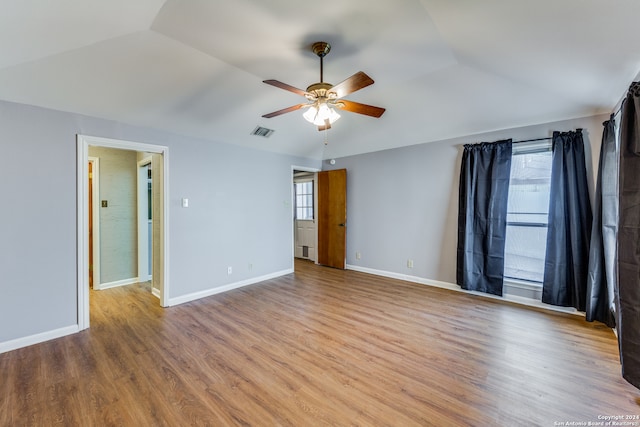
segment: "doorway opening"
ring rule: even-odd
[[[78,135],[77,140],[78,156],[77,202],[78,211],[77,254],[78,260],[77,265],[78,301],[77,308],[78,330],[89,328],[89,280],[90,253],[95,260],[96,253],[89,250],[90,235],[89,230],[89,197],[91,193],[93,200],[97,199],[96,192],[89,192],[89,147],[102,147],[146,153],[151,157],[153,166],[152,170],[153,192],[153,224],[151,232],[153,244],[150,257],[152,269],[147,268],[147,273],[152,273],[153,281],[153,286],[157,291],[161,306],[165,307],[169,305],[169,290],[168,269],[169,255],[167,242],[169,234],[168,207],[165,202],[168,198],[168,147],[82,135]],[[92,275],[94,287],[96,283],[96,269],[94,266]],[[108,206],[108,201],[100,201],[100,206]],[[94,232],[92,248],[95,247],[95,236],[100,234]],[[92,221],[94,231],[97,223]],[[93,179],[97,175],[93,171]],[[95,185],[95,178],[91,185]],[[96,266],[100,264],[93,262]]]
[[[293,181],[294,203],[293,209],[294,215],[294,258],[303,259],[316,262],[317,234],[317,215],[316,211],[317,199],[316,173],[314,172],[295,170]]]
[[[292,265],[295,270],[295,259],[302,259],[316,263],[317,243],[317,184],[316,175],[320,169],[292,166],[292,217],[293,237],[292,250],[293,256]]]
[[[295,259],[306,259],[325,266],[341,269],[346,269],[346,169],[342,169],[323,171],[316,169],[292,166],[292,211],[293,233],[293,266],[295,270]],[[313,243],[313,251],[304,247]],[[313,221],[307,219],[313,211]],[[304,184],[313,179],[313,185]],[[311,199],[313,206],[310,210]],[[299,219],[302,215],[306,219]]]

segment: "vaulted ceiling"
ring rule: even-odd
[[[548,0],[526,1],[502,0],[327,0],[320,2],[281,0],[0,0],[0,99],[89,115],[211,140],[307,157],[330,158],[608,112],[614,107],[640,69],[640,34],[637,24],[640,8],[639,0]],[[301,110],[266,120],[261,115],[305,101],[295,94],[261,83],[266,79],[276,79],[302,89],[319,80],[319,59],[309,50],[313,41],[328,41],[333,47],[324,62],[324,80],[336,84],[358,71],[365,71],[376,83],[346,97],[350,100],[383,107],[388,111],[378,119],[347,112],[326,134],[303,120]],[[257,125],[276,130],[268,139],[249,134]]]

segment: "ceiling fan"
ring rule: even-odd
[[[315,42],[311,49],[320,59],[320,82],[311,84],[305,91],[273,79],[263,81],[264,83],[304,96],[309,102],[299,104],[264,115],[261,117],[270,118],[304,108],[309,108],[303,115],[306,120],[318,126],[319,131],[330,129],[332,123],[341,117],[334,108],[378,118],[385,112],[384,108],[377,107],[343,99],[343,97],[374,83],[372,79],[362,71],[358,72],[335,86],[323,81],[323,58],[330,52],[331,46],[326,42]]]

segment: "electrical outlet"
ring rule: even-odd
[[[412,259],[408,259],[407,262],[407,267],[409,268],[413,268],[413,261]]]
[[[228,266],[227,271],[228,275],[231,275],[232,273],[232,267],[230,266]]]
[[[356,259],[359,260],[361,259],[361,254],[360,252],[356,252]]]

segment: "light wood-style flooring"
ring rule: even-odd
[[[0,426],[189,426],[553,426],[568,422],[597,422],[601,416],[640,415],[640,392],[621,378],[616,339],[612,331],[597,323],[588,323],[576,316],[534,310],[475,296],[349,271],[340,271],[297,260],[294,274],[163,310],[145,283],[91,293],[91,329],[73,335],[0,355]]]

